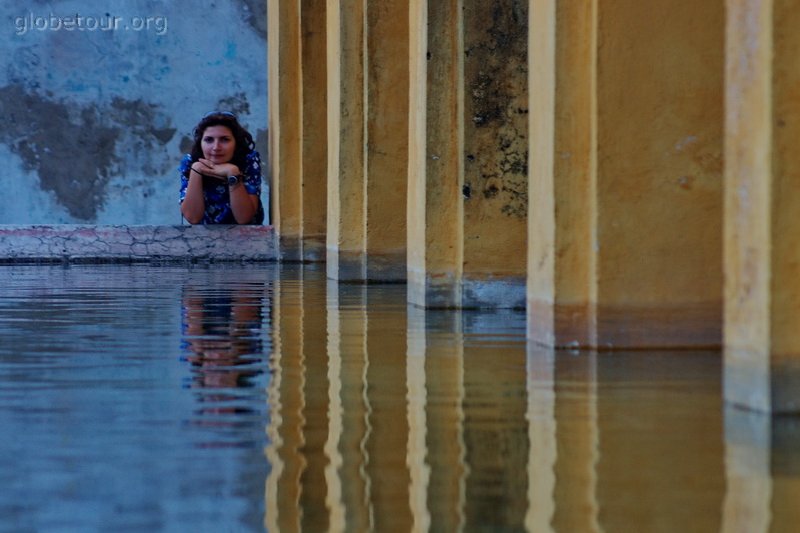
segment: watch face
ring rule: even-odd
[[[234,185],[238,183],[239,181],[239,177],[237,176],[228,176],[228,185]]]

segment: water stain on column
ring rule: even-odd
[[[473,130],[465,138],[465,151],[476,156],[467,158],[465,180],[472,181],[487,201],[500,202],[499,211],[510,217],[525,218],[527,214],[527,162],[528,154],[527,129],[527,3],[519,0],[508,0],[494,3],[467,2],[465,6],[465,41],[466,127]]]

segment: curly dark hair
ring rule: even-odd
[[[224,126],[230,129],[235,139],[235,147],[233,156],[230,162],[243,170],[246,164],[246,156],[255,149],[255,144],[251,135],[238,121],[237,117],[233,113],[222,111],[210,113],[204,116],[193,130],[193,135],[194,141],[192,147],[191,154],[192,162],[196,161],[200,158],[204,157],[201,144],[204,133],[207,128],[214,126]]]

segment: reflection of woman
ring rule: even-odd
[[[264,211],[260,200],[261,172],[260,156],[254,149],[254,142],[249,132],[240,125],[234,114],[227,112],[213,112],[203,117],[194,130],[194,142],[191,153],[184,156],[179,167],[181,178],[180,199],[182,216],[192,224],[262,224],[264,217]]]
[[[249,379],[261,373],[258,364],[261,360],[263,346],[261,337],[262,313],[260,297],[261,291],[259,286],[250,286],[226,295],[206,295],[199,289],[187,289],[183,299],[184,347],[188,351],[187,358],[195,369],[195,383],[202,387],[222,388],[251,386]]]

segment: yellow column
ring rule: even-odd
[[[302,98],[300,20],[300,0],[268,0],[268,53],[269,77],[269,131],[271,179],[271,222],[279,236],[280,248],[284,259],[295,260],[301,256],[302,219],[302,175],[303,171],[302,144]]]
[[[340,2],[328,1],[328,182],[327,252],[328,276],[334,279],[353,281],[393,281],[406,279],[406,223],[408,118],[408,3],[400,0],[373,2],[352,0]]]
[[[462,5],[461,0],[411,0],[410,5],[410,81],[408,199],[407,208],[408,232],[408,296],[410,302],[423,307],[460,307],[463,246],[463,200],[461,194],[463,175],[463,80]]]
[[[410,3],[410,93],[409,142],[408,263],[409,301],[427,307],[524,307],[525,301],[528,130],[527,111],[527,4],[518,0],[487,2],[476,0],[456,0],[432,1],[418,0]]]
[[[596,253],[595,248],[596,192],[596,109],[595,86],[597,0],[558,2],[554,0],[531,0],[529,45],[530,55],[529,81],[530,85],[530,167],[531,171],[527,294],[529,326],[529,337],[548,345],[596,345]]]
[[[800,231],[795,220],[800,201],[796,186],[800,173],[800,162],[795,145],[800,128],[791,118],[800,114],[800,103],[794,94],[800,79],[800,69],[793,54],[800,40],[796,32],[800,2],[789,0],[765,1],[736,0],[728,2],[726,102],[725,295],[725,396],[727,401],[754,409],[776,412],[800,412],[800,287],[796,266],[800,260]]]
[[[367,279],[377,281],[406,280],[406,218],[408,153],[409,78],[409,0],[382,0],[378,2],[367,2],[366,77],[366,199],[366,225]]]
[[[532,0],[531,27],[531,205],[528,302],[530,338],[547,344],[610,347],[668,347],[719,346],[721,342],[722,284],[722,200],[724,3],[720,0],[700,5],[689,0],[666,3],[632,0],[603,4],[588,0],[572,3]]]
[[[329,278],[348,280],[366,278],[365,195],[364,185],[365,175],[365,103],[364,99],[365,67],[365,9],[364,0],[328,0],[326,12],[327,22],[327,71],[328,161],[327,174],[328,186],[327,209],[327,274]]]
[[[302,259],[308,261],[325,261],[327,209],[327,117],[326,0],[301,0],[302,62],[302,182],[301,186],[302,226]]]

